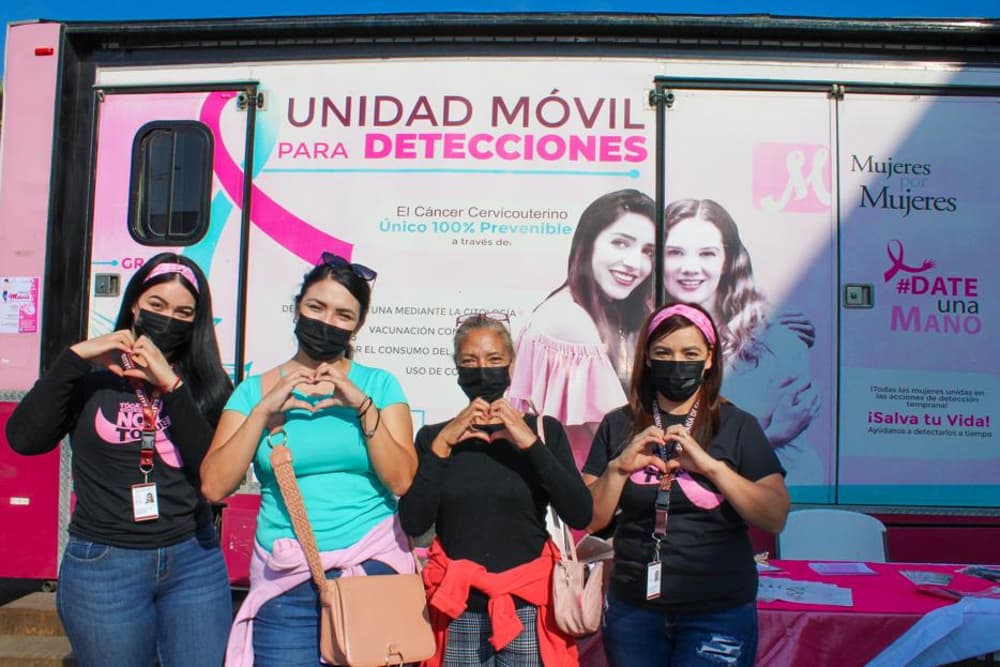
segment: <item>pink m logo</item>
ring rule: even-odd
[[[832,202],[831,193],[830,154],[828,146],[809,144],[763,143],[756,146],[753,153],[752,176],[753,201],[756,207],[766,212],[822,212],[830,209]]]

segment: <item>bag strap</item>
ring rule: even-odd
[[[287,435],[284,430],[285,416],[279,412],[268,422],[270,430],[266,440],[271,448],[270,462],[282,496],[290,516],[295,534],[305,555],[313,579],[320,591],[325,587],[326,578],[315,539],[293,468],[291,451],[287,446]],[[261,377],[261,396],[265,395],[280,382],[280,370],[276,367]]]
[[[565,523],[564,523],[550,504],[548,508],[553,524],[559,529],[562,544],[558,545],[560,553],[562,559],[566,559],[567,555],[569,556],[568,560],[576,562],[578,560],[575,542],[571,533]],[[536,412],[536,432],[541,443],[546,446],[544,426],[544,417]]]

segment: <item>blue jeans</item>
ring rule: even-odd
[[[726,665],[736,667],[753,667],[757,646],[757,621],[756,604],[752,602],[724,611],[699,614],[671,614],[645,609],[620,600],[609,594],[603,636],[605,651],[611,667],[676,667],[716,665]]]
[[[254,667],[316,667],[320,665],[319,642],[319,628],[320,606],[319,597],[312,578],[261,605],[253,622]],[[361,565],[367,575],[396,574],[394,570],[380,561],[368,560]],[[326,572],[328,580],[340,577],[341,569],[332,569]]]
[[[115,547],[71,536],[64,552],[60,568],[56,607],[80,667],[116,665],[148,667],[158,660],[162,667],[217,667],[222,664],[232,616],[232,602],[227,572],[214,527],[210,522],[199,529],[198,535],[175,545],[152,549],[132,549]]]

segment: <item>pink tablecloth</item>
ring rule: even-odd
[[[984,580],[956,573],[962,566],[950,565],[891,563],[868,563],[876,575],[820,575],[814,572],[806,561],[771,561],[785,571],[761,575],[828,583],[851,588],[854,605],[850,607],[799,604],[783,601],[759,602],[759,637],[757,664],[784,667],[798,665],[834,665],[847,667],[865,664],[901,635],[925,613],[953,602],[946,599],[920,592],[912,582],[901,574],[899,570],[918,570],[948,573],[954,576],[948,588],[971,593],[993,585]]]

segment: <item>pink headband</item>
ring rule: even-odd
[[[647,330],[647,336],[651,335],[654,330],[667,318],[674,315],[679,315],[687,319],[700,330],[710,345],[715,345],[716,341],[716,337],[711,320],[702,312],[690,306],[683,304],[675,304],[665,308],[656,314],[652,319]]]
[[[194,273],[190,268],[180,263],[164,262],[153,268],[146,277],[144,282],[147,282],[158,276],[171,273],[175,273],[184,277],[191,285],[194,289],[196,294],[199,293],[199,289],[198,282]]]

